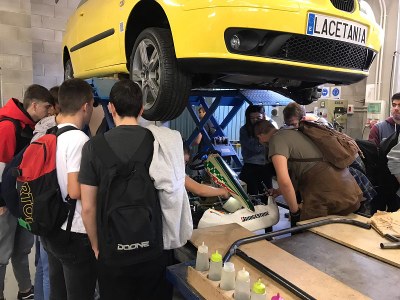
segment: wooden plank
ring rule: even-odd
[[[330,224],[313,228],[310,231],[355,250],[390,264],[396,267],[400,267],[400,249],[380,249],[380,243],[386,243],[390,242],[381,236],[373,229],[367,230],[353,225],[345,224]],[[354,214],[347,216],[350,218],[369,223],[370,219]],[[298,224],[304,224],[332,217],[333,216],[328,217],[318,218],[301,222]]]
[[[187,279],[188,283],[200,293],[202,297],[206,299],[221,300],[228,300],[233,299],[233,291],[225,291],[219,288],[219,281],[212,281],[207,278],[209,272],[200,272],[189,266],[188,271]]]
[[[353,289],[304,262],[269,242],[265,241],[258,242],[244,245],[239,248],[246,253],[246,254],[274,271],[306,292],[317,299],[369,299],[368,297]],[[253,235],[253,234],[244,228],[237,224],[231,224],[227,225],[217,226],[204,229],[198,229],[194,231],[191,241],[196,247],[204,241],[209,247],[210,253],[216,250],[221,251],[224,255],[232,243],[238,239]],[[232,262],[237,263],[239,259],[233,256]],[[293,295],[287,294],[288,299],[292,299]],[[250,269],[250,267],[247,263],[243,263],[246,267]],[[267,284],[271,283],[272,279],[268,279]],[[266,275],[261,275],[264,279]],[[255,272],[253,267],[252,272]],[[271,290],[274,293],[278,292]]]
[[[230,224],[198,229],[194,230],[190,241],[194,246],[198,247],[204,241],[208,247],[210,255],[216,251],[216,250],[223,255],[226,253],[229,248],[236,240],[254,235],[253,233],[247,230],[242,230],[245,228],[235,223]]]
[[[205,299],[220,300],[228,300],[234,299],[234,291],[225,291],[219,288],[219,281],[212,281],[207,278],[209,272],[200,272],[191,267],[188,267],[188,274],[187,279],[188,283],[202,295]],[[262,282],[266,285],[266,299],[270,299],[278,293],[286,300],[296,300],[300,299],[284,288],[269,278],[268,278],[261,272],[237,257],[233,257],[231,261],[235,264],[236,272],[244,267],[250,274],[250,280],[251,286],[260,278]]]

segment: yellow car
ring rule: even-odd
[[[145,111],[143,116],[150,120],[168,120],[176,118],[185,108],[191,88],[222,88],[267,89],[274,90],[304,104],[309,103],[318,97],[317,86],[324,83],[347,84],[354,83],[366,77],[371,64],[384,41],[382,31],[376,22],[371,7],[363,0],[139,0],[83,0],[69,20],[63,42],[63,57],[65,78],[76,77],[80,78],[101,77],[127,74],[142,87]]]

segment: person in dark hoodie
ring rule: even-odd
[[[273,166],[267,159],[268,149],[258,141],[257,137],[254,134],[254,124],[259,121],[266,119],[264,106],[260,105],[249,105],[245,112],[245,124],[240,129],[240,136],[241,152],[244,164],[239,177],[243,181],[247,184],[247,192],[252,195],[260,194],[264,193],[264,187],[262,181],[268,188],[272,188],[272,177],[274,173]]]
[[[391,101],[391,116],[385,120],[374,125],[371,130],[369,136],[368,140],[375,143],[378,147],[382,141],[387,138],[392,134],[397,131],[398,133],[400,130],[400,93],[397,93],[392,96]]]
[[[0,108],[0,190],[1,188],[1,176],[7,163],[11,161],[13,157],[29,143],[32,137],[32,133],[36,123],[49,114],[49,110],[54,106],[54,100],[50,93],[45,87],[38,85],[32,85],[25,91],[23,102],[13,98],[8,101],[4,107]],[[17,225],[17,218],[10,213],[5,205],[5,200],[0,197],[0,300],[4,298],[4,286],[6,267],[10,259],[12,263],[14,272],[19,288],[17,299],[34,299],[34,293],[29,270],[28,255],[32,248],[34,239],[32,234],[25,229]]]

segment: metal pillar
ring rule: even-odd
[[[112,87],[117,80],[115,79],[92,78],[85,81],[87,81],[91,85],[92,89],[94,98],[95,106],[100,105],[102,106],[105,118],[107,122],[109,129],[116,127],[115,126],[113,119],[108,109],[109,97],[110,92]]]

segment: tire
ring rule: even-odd
[[[64,67],[64,80],[66,80],[74,78],[74,73],[72,63],[70,59],[68,59],[65,64]]]
[[[144,118],[151,121],[167,121],[177,118],[183,111],[186,107],[191,87],[191,79],[189,75],[179,69],[175,54],[173,42],[170,30],[159,28],[148,28],[140,33],[133,47],[130,59],[130,78],[138,84],[142,88],[144,109],[143,116]]]

